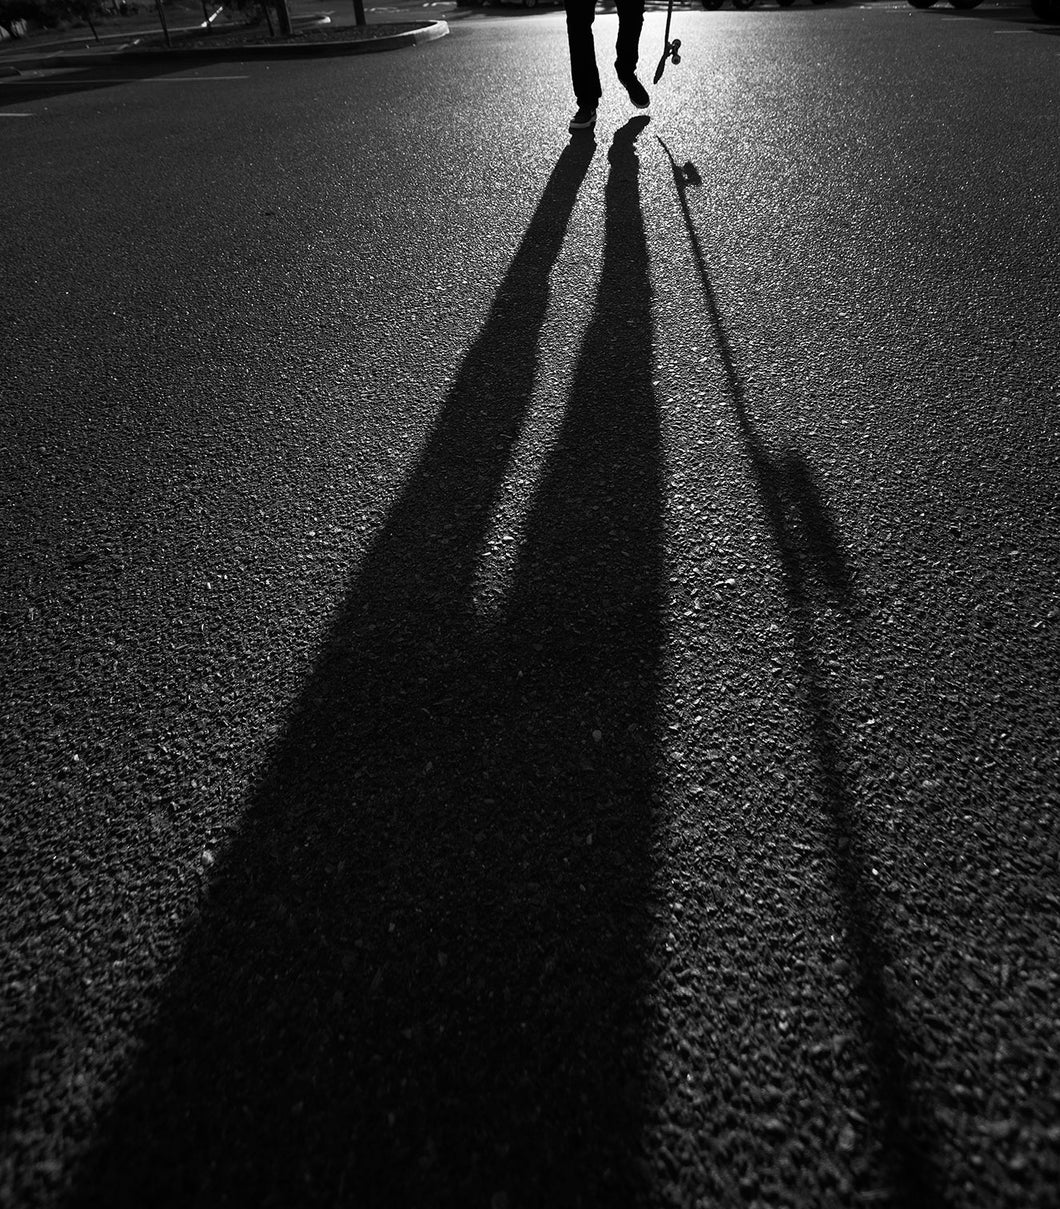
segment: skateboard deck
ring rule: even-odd
[[[680,57],[679,52],[681,44],[680,39],[670,40],[670,30],[673,6],[673,0],[668,0],[668,4],[664,38],[664,47],[654,75],[653,83],[658,84],[664,73],[667,61],[672,60],[675,65],[680,64]]]

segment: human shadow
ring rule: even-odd
[[[705,304],[705,316],[721,362],[727,394],[733,410],[757,498],[778,563],[794,650],[818,798],[824,807],[823,820],[831,842],[839,901],[849,939],[853,985],[874,1070],[875,1093],[882,1110],[880,1142],[895,1209],[943,1209],[942,1182],[933,1162],[935,1128],[926,1107],[917,1101],[910,1078],[910,1061],[918,1053],[912,1039],[902,1031],[885,975],[894,962],[881,928],[879,904],[869,873],[869,861],[859,825],[853,791],[844,773],[845,761],[831,678],[819,657],[822,619],[826,612],[855,639],[863,624],[862,612],[841,540],[812,464],[793,446],[772,447],[757,431],[688,200],[688,189],[702,183],[697,169],[690,162],[680,167],[665,142],[658,139],[669,160]]]
[[[606,191],[605,244],[599,290],[574,371],[568,404],[525,523],[525,537],[499,610],[484,618],[472,599],[500,489],[530,405],[550,274],[596,143],[575,139],[562,153],[480,333],[443,405],[419,463],[355,574],[322,656],[296,706],[164,995],[158,1018],[70,1199],[79,1205],[368,1205],[626,1203],[637,1199],[651,792],[656,774],[655,714],[661,645],[661,491],[647,248],[639,204],[635,140],[646,119],[636,119],[614,135]]]

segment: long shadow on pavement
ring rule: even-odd
[[[659,139],[670,163],[705,303],[706,317],[723,366],[726,385],[758,499],[778,561],[795,651],[818,796],[834,854],[839,904],[846,921],[851,950],[852,979],[875,1072],[875,1095],[883,1113],[880,1124],[882,1152],[895,1209],[943,1209],[945,1202],[932,1160],[934,1127],[913,1094],[906,1057],[916,1050],[902,1033],[887,989],[885,971],[894,963],[884,940],[852,789],[845,779],[840,729],[826,671],[817,656],[819,617],[830,606],[856,633],[860,609],[839,536],[813,468],[795,448],[772,449],[756,429],[688,201],[687,188],[702,183],[694,165],[679,166],[665,143]]]
[[[355,576],[328,643],[216,880],[131,1078],[74,1192],[74,1203],[108,1205],[366,1205],[627,1203],[637,1196],[651,795],[655,774],[655,716],[661,642],[660,436],[653,389],[648,258],[639,201],[635,141],[647,118],[620,129],[610,149],[603,272],[559,433],[544,468],[504,608],[493,622],[474,613],[471,593],[495,503],[530,403],[549,278],[595,143],[574,141],[562,153],[487,319],[443,406],[422,458]]]
[[[0,79],[0,109],[79,92],[106,89],[167,76],[205,66],[202,62],[185,60],[176,62],[136,63],[109,66],[104,64],[78,70],[71,68],[48,69],[48,75],[29,75]],[[230,70],[231,64],[219,62],[205,65]],[[17,61],[11,60],[10,65],[18,67]]]
[[[1033,13],[1029,2],[1012,5],[1002,4],[995,4],[973,9],[959,9],[940,6],[922,10],[924,17],[942,21],[968,19],[986,22],[1026,25],[1029,32],[1042,33],[1054,32],[1050,28],[1053,22],[1044,22]]]

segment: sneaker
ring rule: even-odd
[[[597,114],[596,108],[586,105],[579,105],[579,106],[569,125],[569,131],[574,132],[579,130],[590,129],[595,125]]]
[[[650,103],[649,95],[635,74],[618,76],[620,82],[627,90],[630,100],[635,107],[643,109],[648,107]]]

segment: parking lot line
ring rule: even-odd
[[[198,82],[226,81],[248,79],[249,75],[233,75],[231,76],[192,77],[173,78],[129,77],[97,77],[93,76],[89,82],[93,84],[132,83],[159,84],[178,84]],[[49,83],[53,85],[71,84],[81,86],[85,83],[85,79],[69,80],[50,78]]]

